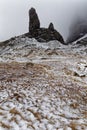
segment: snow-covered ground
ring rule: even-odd
[[[34,39],[30,39],[26,37],[21,36],[16,38],[7,45],[0,46],[0,130],[87,130],[87,55],[86,51],[87,47],[85,46],[80,46],[74,43],[71,45],[63,45],[57,41],[51,41],[47,43],[39,43]]]

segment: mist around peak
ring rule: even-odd
[[[70,43],[77,40],[78,39],[82,37],[86,34],[87,34],[87,12],[86,14],[87,10],[86,8],[84,5],[85,8],[79,8],[72,21],[69,28],[69,32],[67,40],[67,43]]]

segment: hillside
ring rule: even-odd
[[[83,45],[84,41],[84,38],[80,38],[79,42],[77,41],[72,44],[68,45],[64,45],[57,41],[53,41],[42,43],[37,42],[35,39],[31,39],[22,35],[8,41],[3,44],[0,43],[0,130],[87,130],[87,43],[85,35],[85,45]]]

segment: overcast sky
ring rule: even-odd
[[[48,27],[49,23],[52,22],[53,22],[56,29],[63,35],[65,39],[67,38],[68,34],[69,27],[74,16],[77,15],[82,15],[86,12],[85,10],[87,7],[87,0],[0,0],[0,41],[2,41],[18,35],[22,34],[26,32],[28,32],[28,21],[29,23],[28,15],[28,11],[31,7],[35,7],[41,22],[41,26]]]

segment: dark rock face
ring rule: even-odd
[[[61,42],[62,43],[64,43],[63,37],[61,36],[59,32],[56,32],[58,31],[54,29],[54,27],[53,23],[50,23],[48,28],[40,28],[40,22],[37,14],[34,8],[31,8],[29,11],[29,35],[32,35],[30,36],[36,39],[40,42],[47,42],[53,40],[57,40]]]
[[[33,33],[35,30],[40,28],[40,22],[37,14],[35,9],[33,8],[32,7],[29,11],[29,30],[30,34],[34,34]]]
[[[68,39],[67,38],[67,43],[70,43],[80,38],[86,34],[87,32],[87,20],[78,19],[78,20],[74,22],[71,26]]]
[[[47,42],[53,40],[57,40],[61,42],[62,43],[64,43],[64,41],[62,37],[56,30],[52,30],[45,28],[41,28],[36,30],[35,30],[32,35],[32,36],[38,40],[40,42]]]

